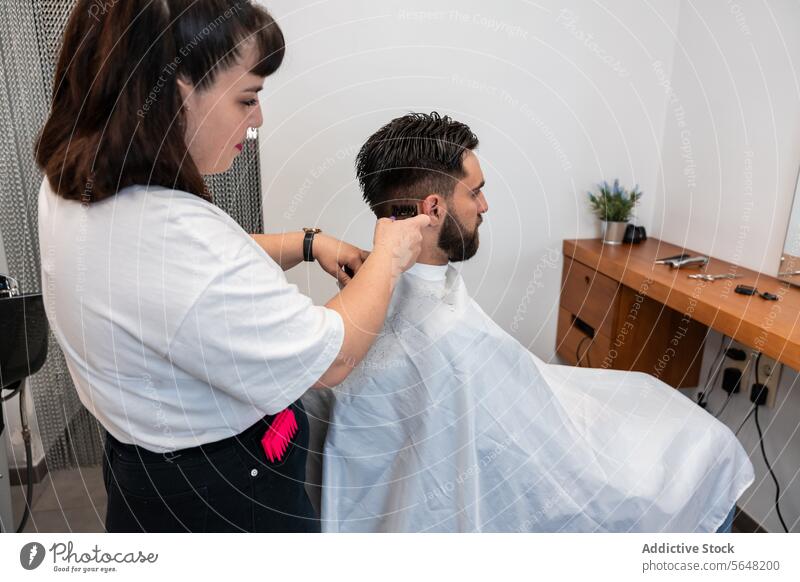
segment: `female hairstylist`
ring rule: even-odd
[[[322,234],[250,235],[211,202],[201,176],[228,170],[249,129],[263,123],[256,93],[283,60],[284,42],[280,29],[264,9],[245,0],[126,0],[122,2],[78,1],[69,19],[56,71],[52,110],[37,142],[36,160],[46,174],[39,196],[39,232],[46,311],[81,399],[108,431],[103,473],[108,494],[106,526],[109,531],[314,531],[319,526],[304,489],[307,419],[298,399],[308,388],[338,385],[364,356],[383,323],[396,277],[416,261],[427,217],[377,223],[371,255]],[[304,258],[304,249],[347,286],[324,307],[314,306],[282,274]],[[343,267],[356,272],[351,281]]]

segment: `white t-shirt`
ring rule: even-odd
[[[337,312],[314,304],[286,279],[281,267],[224,211],[193,194],[156,186],[130,186],[109,199],[88,205],[56,196],[45,178],[39,193],[39,238],[42,263],[42,285],[47,315],[82,402],[117,440],[159,452],[173,451],[237,435],[266,414],[274,414],[296,400],[322,376],[340,351],[344,335],[343,321]]]

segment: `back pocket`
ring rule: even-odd
[[[178,467],[151,467],[116,461],[109,468],[109,490],[108,505],[109,519],[107,525],[109,531],[182,532],[200,532],[205,531],[209,509],[208,500],[209,494],[207,485],[201,481],[193,483]]]
[[[108,531],[179,532],[205,532],[208,514],[208,488],[204,486],[195,489],[163,496],[146,497],[134,495],[117,488],[110,493],[108,500],[109,519],[107,525]]]

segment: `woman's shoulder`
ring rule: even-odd
[[[226,266],[252,261],[263,261],[267,256],[248,233],[220,207],[190,192],[154,184],[146,185],[136,184],[121,188],[114,196],[88,204],[55,196],[45,178],[40,199],[40,223],[53,225],[58,221],[64,228],[41,228],[41,232],[59,232],[61,238],[79,234],[99,246],[116,248],[113,241],[118,241],[121,249],[129,248],[130,241],[136,241],[137,254],[152,254],[173,262],[190,262],[205,269],[218,270]]]
[[[186,260],[187,256],[195,257],[199,262],[212,261],[230,261],[234,258],[241,260],[252,260],[258,256],[260,248],[250,235],[229,215],[220,207],[192,193],[177,189],[155,185],[134,185],[121,189],[117,194],[117,215],[120,211],[130,213],[139,233],[149,229],[151,235],[159,238],[158,245],[164,245],[174,253],[176,260]]]
[[[228,233],[243,237],[248,235],[237,222],[220,207],[192,193],[173,188],[153,185],[146,186],[134,185],[120,190],[117,195],[121,201],[129,199],[137,206],[141,206],[154,221],[162,221],[179,230],[196,231],[205,235]]]

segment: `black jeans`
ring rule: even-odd
[[[297,418],[298,430],[281,461],[270,463],[259,442],[274,416],[268,416],[237,436],[206,445],[160,454],[135,446],[122,443],[107,434],[103,475],[108,496],[106,530],[110,532],[221,532],[243,531],[262,532],[319,532],[319,521],[305,491],[305,466],[308,442],[308,419],[298,400],[291,406]]]

